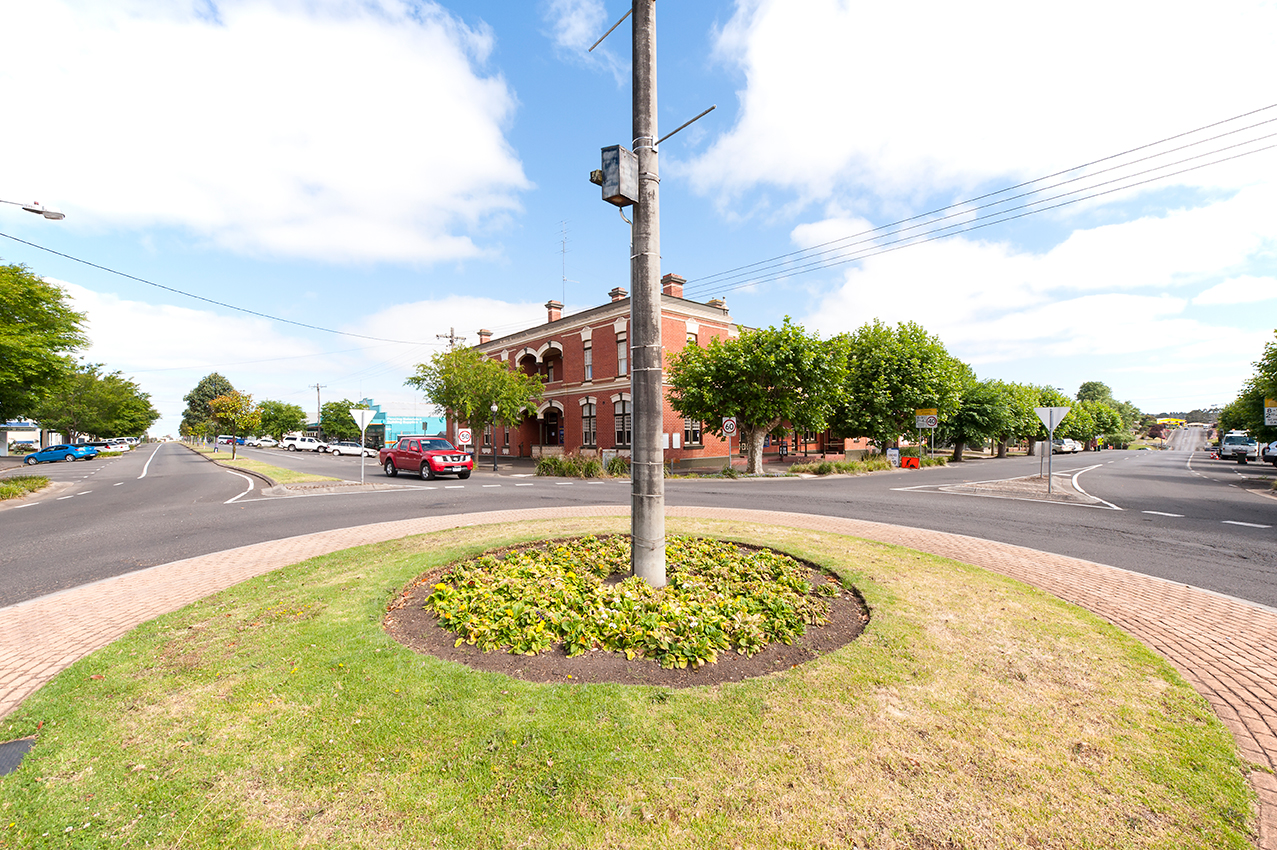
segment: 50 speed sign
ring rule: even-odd
[[[734,436],[737,432],[737,422],[735,417],[724,417],[722,420],[722,431],[724,435],[729,437]]]
[[[469,428],[460,428],[457,433],[458,435],[458,443],[463,446],[472,444],[472,430]]]

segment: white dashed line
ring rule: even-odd
[[[483,488],[499,488],[503,485],[497,484],[485,484],[487,485],[482,485]]]
[[[517,483],[513,486],[520,487],[527,487],[536,486],[532,483]]]
[[[68,499],[73,498],[75,494],[70,495],[62,497],[58,497],[57,500],[64,500]]]
[[[1183,518],[1184,515],[1179,514],[1156,511],[1150,511],[1146,510],[1141,513],[1148,514],[1168,517],[1179,518]]]
[[[1238,521],[1231,521],[1227,520],[1222,522],[1225,524],[1229,524],[1247,527],[1264,529],[1271,528],[1271,525],[1253,523]]]
[[[464,489],[466,485],[446,485],[443,489]]]

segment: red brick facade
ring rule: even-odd
[[[480,331],[479,351],[529,373],[542,375],[546,382],[545,395],[534,415],[515,428],[495,427],[494,433],[474,435],[480,454],[491,454],[493,441],[499,454],[524,457],[551,454],[577,454],[602,457],[629,454],[633,410],[630,391],[630,299],[624,289],[611,290],[612,302],[563,318],[561,303],[547,302],[547,323],[493,340],[487,331]],[[707,345],[711,339],[734,337],[738,332],[723,301],[714,300],[704,304],[682,298],[682,277],[665,275],[661,300],[663,365],[687,344]],[[727,458],[727,442],[700,430],[700,423],[685,422],[671,407],[667,398],[663,406],[666,461],[674,462],[699,458]]]

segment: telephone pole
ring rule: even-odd
[[[435,338],[448,340],[450,350],[455,348],[458,343],[463,343],[466,337],[456,335],[455,328],[450,327],[449,334],[437,334]]]
[[[632,372],[631,393],[633,408],[632,455],[632,566],[634,574],[658,589],[666,584],[665,517],[664,488],[662,354],[660,294],[659,187],[657,128],[655,0],[633,0],[632,45],[633,151],[637,158],[638,196],[632,230],[631,305]]]
[[[322,388],[326,388],[326,385],[317,384],[313,386],[315,387],[317,395],[317,416],[316,418],[317,432],[322,433],[321,425],[322,407],[320,401],[320,391]]]

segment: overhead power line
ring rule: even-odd
[[[689,296],[730,291],[775,281],[976,230],[1162,180],[1272,149],[1277,143],[1247,150],[1240,150],[1277,137],[1277,133],[1256,136],[1137,171],[1129,171],[1134,166],[1276,123],[1277,116],[1061,180],[1056,179],[1127,157],[1276,109],[1276,103],[1009,187],[803,249],[687,281],[684,292]],[[1214,160],[1171,171],[1176,166],[1226,153]],[[1042,193],[1077,183],[1084,184],[1050,196]],[[1098,177],[1123,171],[1127,172],[1099,182]],[[1006,209],[1007,203],[1041,196]],[[1039,184],[1047,184],[1028,191],[1010,194]]]
[[[191,293],[120,271],[1,232],[0,236],[57,256],[128,279],[200,301],[273,321],[322,332],[379,342],[413,345],[421,345],[421,340],[411,341],[381,338],[318,326],[279,317]]]

